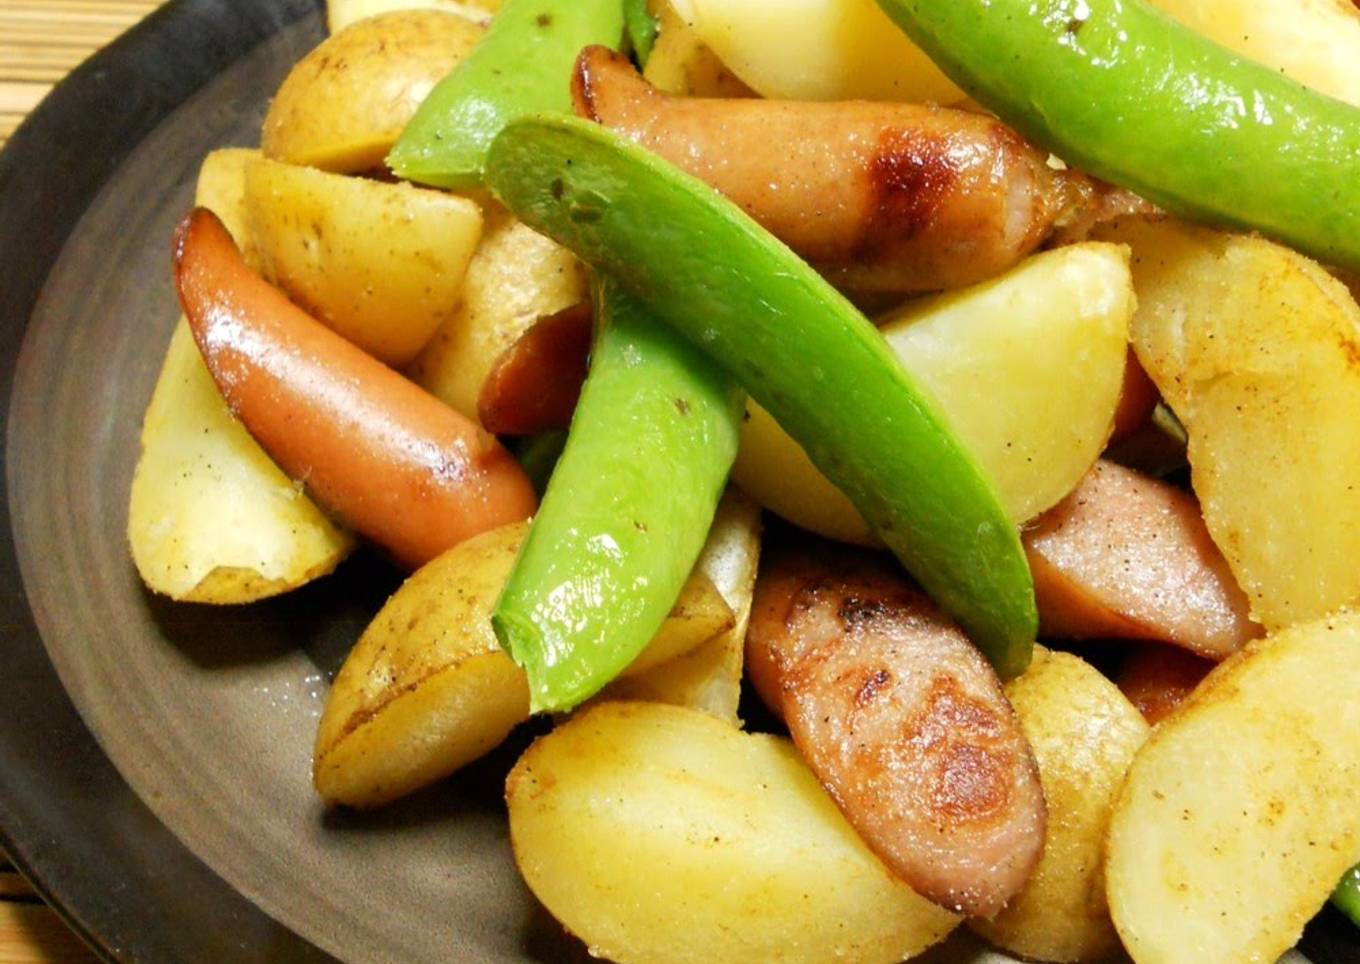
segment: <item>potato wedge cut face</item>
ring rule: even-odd
[[[1150,731],[1139,712],[1103,675],[1075,655],[1038,648],[1027,672],[1006,684],[1006,692],[1035,756],[1049,813],[1047,838],[1039,862],[1024,889],[992,920],[970,920],[968,926],[996,946],[1030,959],[1057,962],[1102,960],[1120,947],[1109,915],[1104,886],[1104,843],[1113,807],[1128,768]]]
[[[1295,627],[1254,644],[1213,672],[1180,709],[1162,723],[1136,757],[1112,818],[1107,855],[1107,891],[1112,915],[1125,946],[1137,961],[1274,961],[1297,940],[1306,922],[1323,906],[1344,871],[1360,859],[1360,699],[1360,615],[1344,614]]]
[[[768,0],[671,0],[675,11],[740,79],[765,97],[789,100],[896,100],[950,104],[964,99],[963,93],[869,0],[801,0],[774,4]]]
[[[477,419],[479,394],[495,363],[537,321],[588,299],[588,272],[569,251],[524,225],[494,202],[487,203],[483,233],[466,271],[461,297],[451,316],[441,326],[406,371],[416,382],[466,416]]]
[[[1314,262],[1271,242],[1165,221],[1126,220],[1099,230],[1102,237],[1130,244],[1139,305],[1131,331],[1140,360],[1188,432],[1192,481],[1210,532],[1250,600],[1253,617],[1272,630],[1325,615],[1360,598],[1360,487],[1360,437],[1353,428],[1360,406],[1360,309],[1344,286]]]
[[[413,359],[441,325],[453,316],[462,294],[465,273],[482,231],[482,213],[474,201],[442,192],[340,175],[259,158],[249,163],[246,173],[246,206],[251,235],[263,274],[284,290],[295,303],[343,337],[391,366],[400,367]]]
[[[360,19],[326,40],[295,65],[270,104],[262,132],[262,151],[270,159],[341,173],[359,173],[381,168],[396,139],[435,84],[469,53],[485,32],[480,23],[445,9],[398,10]]]
[[[890,875],[863,845],[786,739],[744,733],[698,710],[649,703],[604,703],[586,711],[531,746],[507,780],[511,838],[520,871],[539,900],[596,954],[618,962],[807,961],[897,962],[936,943],[955,926],[958,918],[924,900]]]
[[[1107,244],[1080,244],[1034,256],[1000,278],[947,295],[921,301],[887,319],[881,331],[905,366],[937,397],[950,422],[994,484],[1011,519],[1019,524],[1055,504],[1073,489],[1099,456],[1110,434],[1126,368],[1128,324],[1135,308],[1126,252]],[[759,502],[798,525],[838,540],[872,545],[870,531],[845,497],[814,468],[804,452],[763,410],[751,405],[733,478]]]
[[[1252,59],[1327,95],[1360,107],[1360,10],[1349,0],[1151,0],[1152,4],[1175,19],[1247,59]]]
[[[142,426],[141,448],[129,499],[128,537],[134,562],[147,588],[177,600],[221,604],[247,603],[285,592],[333,570],[353,547],[353,539],[314,504],[302,490],[275,465],[230,412],[205,365],[183,320],[176,327]],[[259,156],[255,151],[231,149],[210,153],[201,169],[195,202],[216,211],[250,256],[244,205],[245,167]]]

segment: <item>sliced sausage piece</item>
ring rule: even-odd
[[[927,105],[871,102],[811,103],[747,99],[684,98],[667,95],[646,84],[622,55],[594,46],[579,58],[572,88],[577,112],[614,130],[716,188],[840,286],[862,291],[918,292],[958,287],[1000,274],[1045,241],[1058,223],[1078,217],[1071,207],[1110,203],[1083,175],[1050,169],[1047,157],[993,117]]]
[[[1147,422],[1160,400],[1160,394],[1131,348],[1128,353],[1119,402],[1115,413],[1113,429],[1109,443],[1114,444],[1129,437]]]
[[[919,893],[944,906],[976,917],[993,915],[1023,887],[1043,848],[1046,825],[1045,805],[1033,756],[994,671],[959,629],[885,557],[811,540],[800,545],[774,540],[762,558],[747,641],[748,666],[761,695],[786,722],[796,745],[853,826],[885,864]]]
[[[529,435],[569,427],[587,373],[592,337],[592,311],[589,303],[582,303],[540,319],[499,356],[483,384],[478,401],[478,418],[484,428],[498,435]]]
[[[227,231],[212,212],[199,208],[184,219],[176,235],[174,253],[176,283],[193,335],[214,379],[234,414],[287,475],[304,483],[312,494],[350,527],[389,551],[401,563],[414,569],[467,537],[530,516],[537,505],[532,486],[520,467],[494,437],[303,312],[247,266]]]
[[[1038,518],[1022,536],[1034,578],[1042,635],[1074,639],[1113,638],[1155,640],[1179,645],[1209,660],[1220,661],[1260,634],[1260,628],[1250,620],[1248,600],[1234,580],[1223,557],[1210,538],[1194,497],[1182,490],[1107,461],[1100,460],[1072,494]]]
[[[1139,645],[1120,668],[1115,681],[1119,688],[1144,716],[1149,724],[1155,725],[1176,709],[1194,690],[1213,668],[1215,664],[1180,648],[1158,644]]]

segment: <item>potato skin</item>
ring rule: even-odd
[[[461,296],[466,269],[482,232],[482,212],[474,201],[441,192],[330,173],[258,158],[246,170],[246,206],[251,235],[263,274],[286,291],[293,301],[347,340],[394,368],[411,362],[434,333],[454,313]]]
[[[744,733],[699,711],[653,703],[604,703],[586,711],[531,746],[506,780],[511,838],[518,866],[532,891],[565,926],[588,944],[592,953],[624,964],[730,961],[813,962],[842,959],[866,963],[900,961],[937,942],[955,926],[958,918],[924,900],[890,875],[857,837],[786,739]]]
[[[183,319],[176,327],[142,426],[139,457],[129,497],[128,540],[135,565],[147,588],[180,601],[219,604],[248,603],[289,591],[333,570],[354,546],[354,539],[333,521],[275,465],[230,412],[207,369]],[[197,203],[215,210],[250,255],[244,203],[245,167],[259,154],[254,150],[229,149],[212,152],[202,163],[197,190]]]
[[[1258,640],[1213,671],[1181,707],[1157,727],[1134,761],[1112,817],[1107,854],[1107,893],[1113,918],[1125,947],[1138,962],[1195,960],[1273,962],[1296,942],[1306,922],[1322,908],[1344,872],[1360,859],[1360,829],[1354,803],[1360,796],[1360,663],[1360,615],[1345,612]]]
[[[496,746],[529,715],[529,696],[524,672],[503,652],[489,619],[529,526],[520,521],[465,541],[421,568],[392,596],[364,632],[337,675],[320,721],[314,747],[313,783],[325,803],[360,808],[378,807],[449,775]],[[734,614],[702,567],[702,558],[664,624],[621,683],[669,672],[668,668],[704,650],[710,637],[724,638],[733,626]]]
[[[429,91],[474,47],[485,31],[478,23],[454,13],[437,10],[402,10],[359,20],[327,39],[294,66],[272,101],[263,126],[262,149],[266,158],[341,173],[359,173],[381,167],[388,152]]]
[[[1006,691],[1037,761],[1049,815],[1048,832],[1040,860],[1024,889],[993,920],[969,920],[968,926],[997,947],[1027,958],[1057,963],[1102,960],[1120,947],[1104,895],[1104,843],[1114,802],[1135,754],[1150,730],[1137,710],[1102,674],[1076,656],[1039,647],[1027,672],[1006,684]]]

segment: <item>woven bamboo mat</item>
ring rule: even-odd
[[[23,118],[64,75],[97,49],[135,23],[158,5],[161,0],[0,0],[0,146],[9,137]]]
[[[68,71],[155,8],[160,0],[0,0],[0,146],[6,141],[27,114]],[[0,855],[0,964],[27,964],[94,961],[93,956]]]

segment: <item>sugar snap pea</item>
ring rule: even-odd
[[[488,152],[487,183],[516,216],[570,248],[596,269],[610,274],[661,318],[714,358],[802,444],[814,462],[849,498],[930,594],[960,623],[1000,672],[1012,676],[1027,667],[1037,626],[1032,581],[1018,538],[989,482],[951,431],[936,404],[907,372],[865,317],[793,253],[712,189],[596,125],[573,118],[541,116],[509,123]]]
[[[1205,220],[1259,230],[1320,259],[1353,270],[1360,269],[1360,110],[1311,90],[1259,64],[1240,58],[1139,0],[877,0],[881,8],[964,90],[1030,139],[1086,171],[1130,189],[1172,211]]]
[[[539,510],[491,619],[503,647],[527,674],[534,711],[570,709],[599,690],[629,664],[657,632],[675,602],[703,546],[736,453],[744,398],[720,368],[612,281],[597,279],[592,299],[601,320],[590,367],[564,449],[551,476]]]
[[[624,14],[621,0],[506,0],[479,44],[426,98],[386,160],[397,175],[418,183],[457,189],[480,187],[486,150],[509,118],[538,111],[571,111],[570,81],[573,64],[581,49],[594,43],[617,48],[623,38]]]

